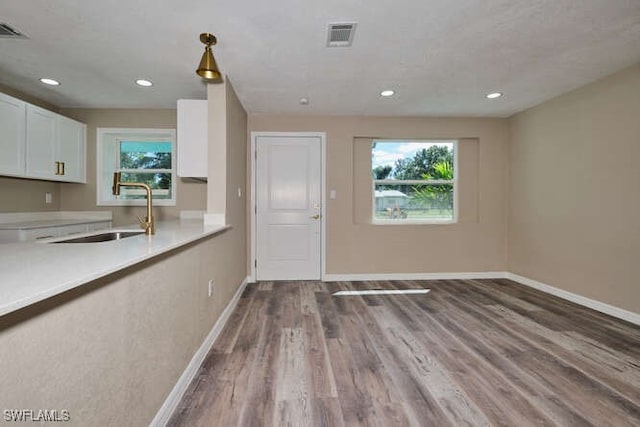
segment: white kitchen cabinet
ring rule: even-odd
[[[26,177],[57,181],[80,182],[85,182],[85,138],[86,128],[84,124],[44,109],[31,105],[27,105],[26,114]]]
[[[0,174],[7,175],[22,176],[25,172],[25,134],[26,112],[26,103],[10,96],[0,93],[0,128],[2,133],[0,141]]]
[[[86,136],[86,125],[63,116],[58,115],[56,118],[57,122],[57,143],[54,155],[55,161],[59,162],[60,168],[60,173],[56,178],[62,181],[77,182],[86,182],[86,171],[85,150],[86,144],[85,140]]]
[[[0,175],[56,181],[77,182],[86,183],[86,125],[53,112],[0,93]]]
[[[55,161],[56,123],[56,114],[52,112],[33,105],[27,105],[26,140],[26,176],[33,178],[38,178],[50,180],[54,180],[59,168]]]
[[[207,178],[208,174],[208,115],[207,100],[188,100],[182,99],[177,101],[177,175],[180,177],[203,178]]]

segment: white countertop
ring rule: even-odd
[[[0,213],[0,230],[22,230],[51,227],[80,224],[84,224],[109,221],[112,220],[112,211],[46,211],[44,212],[20,212]]]
[[[119,240],[96,243],[70,243],[48,244],[43,241],[0,244],[0,316],[4,315],[107,275],[207,236],[218,233],[230,227],[223,225],[204,225],[202,219],[160,222],[156,223],[156,234],[149,236],[143,234]],[[122,228],[114,228],[114,230],[140,230],[137,226]],[[75,235],[77,237],[105,232],[103,230]]]
[[[42,220],[27,221],[10,223],[0,224],[0,230],[27,230],[32,229],[54,227],[80,224],[99,223],[109,221],[111,219],[83,219],[79,218],[77,219],[64,219]]]

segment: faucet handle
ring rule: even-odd
[[[139,220],[140,226],[145,232],[147,235],[154,234],[155,234],[155,228],[154,224],[153,219],[149,220],[149,218],[146,218],[146,220],[144,220],[139,216],[137,216],[138,220]]]
[[[149,222],[148,220],[144,220],[138,215],[137,214],[137,218],[140,224],[141,228],[142,228],[146,230],[149,226]]]

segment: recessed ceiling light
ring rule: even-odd
[[[142,79],[138,79],[137,81],[136,79],[136,84],[139,84],[137,85],[145,87],[149,87],[153,86],[153,84],[150,80]]]
[[[305,97],[304,97],[302,98],[301,98],[299,102],[300,102],[301,105],[308,105],[309,103],[309,99]]]
[[[493,99],[498,98],[503,96],[504,95],[500,92],[494,92],[486,95],[486,98],[491,99]]]
[[[41,82],[45,84],[53,86],[57,86],[60,85],[60,82],[56,80],[49,78],[41,78],[40,81]]]
[[[395,93],[395,91],[393,90],[384,90],[380,92],[380,95],[384,97],[389,97],[394,95]]]

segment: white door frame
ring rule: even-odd
[[[326,198],[326,132],[266,132],[258,131],[256,132],[251,132],[250,171],[250,282],[256,282],[256,255],[257,251],[256,242],[257,225],[256,208],[256,172],[257,138],[262,137],[319,137],[321,145],[321,201],[321,247],[320,251],[321,261],[321,280],[324,281],[326,274],[326,208],[325,204]]]
[[[251,214],[250,236],[251,242],[251,256],[250,260],[251,268],[251,273],[249,277],[251,283],[256,282],[256,235],[257,229],[256,206],[256,157],[257,149],[256,145],[259,137],[266,136],[298,137],[313,136],[320,138],[320,160],[322,164],[320,168],[321,181],[320,186],[320,205],[322,208],[320,212],[321,216],[320,221],[320,280],[324,280],[325,276],[327,272],[326,267],[326,208],[325,204],[326,184],[327,148],[327,132],[251,132],[251,174],[250,178],[251,186],[251,205],[249,209]]]

